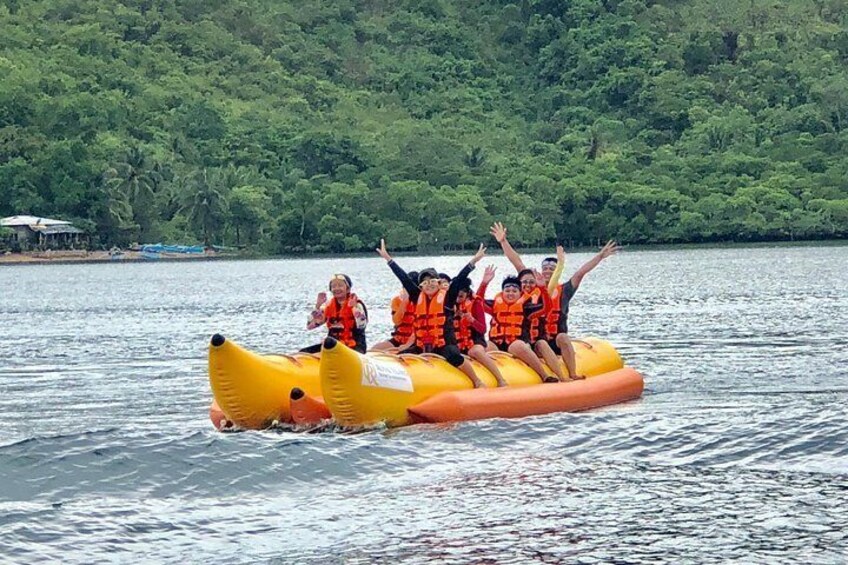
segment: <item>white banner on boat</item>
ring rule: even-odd
[[[413,392],[414,388],[410,377],[406,370],[399,364],[380,360],[363,357],[362,368],[362,377],[361,384],[364,386],[377,387],[409,392]]]

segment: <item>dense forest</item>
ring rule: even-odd
[[[246,246],[257,253],[351,251],[372,248],[383,234],[393,249],[452,249],[481,241],[494,218],[504,222],[519,245],[582,244],[613,237],[628,243],[775,240],[848,236],[848,0],[495,0],[476,2],[445,0],[0,0],[0,216],[26,213],[72,220],[92,234],[96,246],[155,241]]]

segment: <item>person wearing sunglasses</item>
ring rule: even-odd
[[[596,267],[606,258],[617,253],[622,248],[614,241],[610,240],[597,255],[583,265],[564,283],[559,282],[566,263],[563,246],[557,246],[557,257],[548,257],[542,260],[542,273],[545,277],[551,301],[551,306],[544,316],[544,336],[547,343],[554,353],[560,355],[569,377],[573,380],[586,378],[576,372],[576,359],[572,341],[568,333],[568,315],[570,302],[586,274]],[[507,239],[507,230],[499,221],[491,227],[491,233],[500,244],[505,254],[516,269],[521,270],[527,267]]]
[[[370,349],[374,351],[392,351],[396,353],[403,352],[414,344],[414,323],[416,304],[410,300],[408,294],[402,286],[399,294],[394,297],[391,302],[391,313],[394,326],[391,338],[377,343]],[[418,271],[412,271],[407,274],[414,280],[418,280]]]
[[[329,337],[333,337],[347,346],[364,354],[367,348],[365,334],[368,318],[366,305],[356,295],[351,292],[352,284],[350,277],[344,274],[334,274],[329,283],[329,289],[332,296],[328,299],[326,292],[320,292],[317,297],[315,308],[311,313],[307,325],[307,329],[311,330],[323,325],[327,325]],[[320,353],[323,343],[318,344],[301,349],[303,353]]]
[[[557,382],[562,379],[556,369],[560,369],[555,355],[545,343],[537,349],[548,362],[550,358],[549,367],[556,373],[552,375],[547,372],[539,357],[530,344],[530,331],[532,319],[541,315],[545,309],[545,301],[534,303],[531,298],[533,292],[522,290],[522,286],[528,287],[516,276],[506,276],[502,283],[502,290],[492,299],[484,299],[484,306],[486,313],[492,316],[489,337],[489,349],[505,351],[510,353],[527,364],[539,375],[543,382]],[[540,273],[531,271],[535,286],[545,285]],[[482,283],[477,295],[485,297],[486,285]],[[545,291],[543,296],[548,296]]]
[[[438,272],[431,268],[420,271],[417,281],[413,281],[405,271],[395,262],[387,251],[385,241],[381,239],[381,245],[376,251],[383,258],[408,293],[410,301],[416,303],[416,311],[414,325],[415,344],[405,351],[409,353],[434,353],[442,356],[452,365],[460,369],[469,379],[475,388],[486,387],[476,374],[472,365],[462,354],[458,348],[454,327],[455,305],[460,286],[474,268],[476,264],[485,254],[486,247],[481,244],[477,252],[449,285],[447,290],[442,289]]]

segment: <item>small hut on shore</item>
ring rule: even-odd
[[[8,228],[15,232],[18,245],[21,250],[40,249],[80,249],[86,247],[88,243],[88,237],[85,232],[66,221],[25,215],[20,215],[0,219],[0,227]]]

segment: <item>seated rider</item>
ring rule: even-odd
[[[554,274],[549,283],[552,306],[550,310],[546,315],[545,328],[549,344],[555,351],[560,353],[570,378],[575,379],[582,379],[586,376],[577,374],[575,353],[572,341],[568,334],[568,316],[570,301],[576,292],[584,277],[606,258],[616,253],[621,249],[615,241],[609,241],[594,257],[584,264],[564,283],[559,283],[559,278],[565,264],[565,253],[561,246],[557,247],[558,265]]]
[[[457,342],[460,352],[479,362],[496,378],[498,388],[508,385],[494,360],[488,354],[485,336],[487,327],[483,299],[479,294],[473,294],[470,280],[466,279],[461,282],[456,302],[454,322],[454,328]],[[495,267],[490,265],[485,269],[482,285],[488,284],[494,277]]]
[[[315,308],[310,315],[306,329],[311,330],[325,324],[328,329],[328,336],[334,338],[349,347],[361,353],[365,353],[366,349],[365,331],[368,320],[367,308],[363,302],[354,294],[350,292],[352,285],[351,278],[343,274],[335,274],[330,281],[329,286],[332,296],[328,301],[326,292],[320,292],[317,298]],[[317,353],[321,351],[322,343],[300,349],[303,353]]]
[[[409,300],[409,296],[405,289],[401,288],[399,294],[394,297],[391,302],[391,311],[394,328],[391,339],[379,342],[371,348],[374,351],[382,351],[393,350],[399,353],[414,345],[413,326],[415,314],[416,304]],[[418,276],[418,271],[412,271],[408,273],[410,279],[417,280]]]
[[[547,373],[541,361],[529,344],[530,322],[533,317],[540,316],[546,307],[544,303],[535,304],[529,299],[530,293],[522,292],[519,277],[509,276],[502,281],[502,291],[492,300],[486,299],[484,303],[486,312],[492,316],[489,338],[489,349],[507,351],[530,366],[544,382],[555,382],[561,379]],[[541,274],[535,273],[538,285],[543,286],[544,282]],[[479,295],[484,296],[486,286],[481,284]],[[547,297],[546,289],[543,295]]]
[[[381,246],[377,251],[388,263],[390,268],[401,282],[408,293],[410,301],[416,303],[416,313],[414,325],[415,337],[415,344],[406,351],[410,353],[434,353],[442,356],[452,365],[465,373],[477,389],[485,386],[477,376],[470,362],[466,360],[460,352],[456,340],[453,322],[456,299],[462,279],[466,278],[476,264],[485,255],[485,247],[481,244],[479,250],[445,291],[441,289],[438,274],[433,268],[420,271],[417,283],[411,280],[406,272],[395,263],[387,251],[384,240],[381,240]]]

